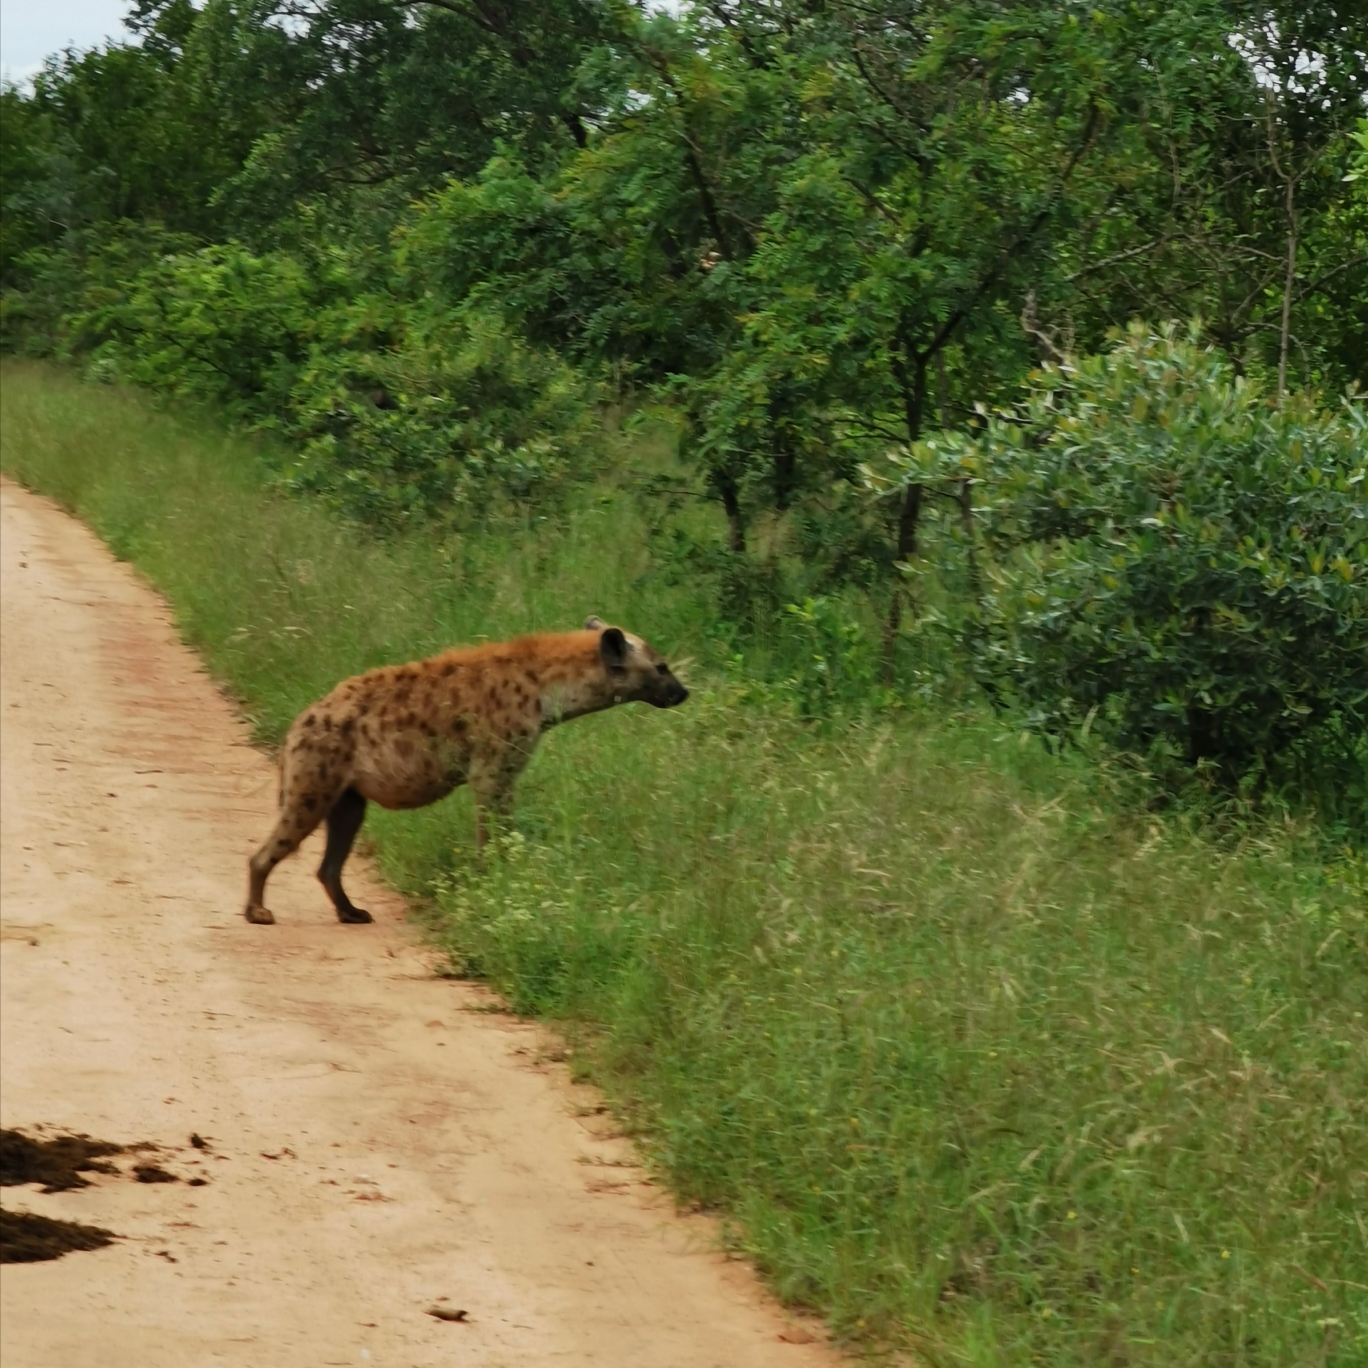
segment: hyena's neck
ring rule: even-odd
[[[543,727],[547,727],[611,707],[622,700],[616,693],[600,658],[598,633],[588,631],[547,636],[537,664],[537,672],[541,688],[540,703]]]

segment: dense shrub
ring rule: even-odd
[[[350,282],[345,267],[312,271],[302,262],[283,252],[254,255],[234,242],[166,255],[135,273],[118,289],[87,295],[88,307],[73,318],[76,337],[93,346],[97,369],[165,392],[215,400],[239,415],[253,416],[281,409],[313,344],[326,335],[339,333],[334,311],[346,303]]]
[[[289,400],[290,432],[301,452],[289,479],[296,489],[328,495],[372,525],[471,517],[500,504],[552,512],[569,483],[595,474],[604,433],[591,382],[545,351],[531,347],[490,314],[467,308],[450,316],[423,312],[409,313],[398,346],[362,356],[321,353],[300,375]]]
[[[564,363],[515,336],[487,310],[440,307],[396,277],[392,256],[322,247],[306,254],[280,250],[259,254],[232,242],[191,251],[170,252],[134,273],[124,288],[89,291],[71,326],[78,346],[92,349],[95,373],[134,381],[159,391],[212,401],[239,419],[284,433],[297,456],[284,477],[292,487],[326,497],[350,515],[379,528],[464,515],[502,501],[548,500],[571,477],[591,473],[598,431],[591,384]]]
[[[1057,736],[1089,723],[1123,746],[1208,768],[1228,783],[1296,774],[1324,782],[1347,771],[1362,783],[1368,710],[1368,416],[1361,401],[1320,409],[1310,396],[1270,397],[1236,374],[1220,352],[1136,327],[1103,356],[1045,369],[1021,407],[989,422],[983,434],[959,453],[982,470],[991,490],[982,521],[997,552],[975,641],[978,669],[992,688],[1021,702],[1040,729]]]

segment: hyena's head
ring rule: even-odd
[[[664,658],[640,638],[617,627],[605,625],[597,616],[591,616],[586,622],[585,629],[599,633],[599,653],[619,701],[643,701],[660,708],[676,707],[688,698],[690,692],[673,673]]]

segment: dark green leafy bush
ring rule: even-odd
[[[977,445],[996,485],[988,519],[991,538],[1006,554],[993,574],[978,658],[984,675],[1023,701],[1040,727],[1054,734],[1093,720],[1124,747],[1170,753],[1192,764],[1211,765],[1227,783],[1285,771],[1362,770],[1368,702],[1368,415],[1359,401],[1324,411],[1303,395],[1276,402],[1234,373],[1222,355],[1173,336],[1135,329],[1107,354],[1046,371],[1019,412],[992,423]]]
[[[499,506],[535,507],[543,514],[554,510],[567,485],[597,472],[604,433],[592,383],[559,360],[516,336],[493,314],[467,308],[447,315],[435,310],[408,310],[395,346],[361,355],[320,351],[300,374],[288,401],[290,432],[301,452],[289,478],[293,488],[332,497],[349,512],[374,525],[393,526],[407,521],[464,520]]]
[[[167,254],[127,278],[120,289],[87,294],[87,308],[72,319],[77,339],[93,345],[95,369],[169,393],[215,401],[237,416],[256,417],[282,409],[314,343],[340,331],[334,314],[350,294],[350,274],[343,263],[331,263],[333,270],[311,270],[301,261],[281,251],[257,256],[235,243]]]
[[[1224,356],[1174,334],[1135,327],[1106,354],[1044,369],[1021,407],[991,419],[977,439],[940,439],[904,459],[904,480],[974,474],[987,489],[978,517],[992,551],[981,608],[970,634],[980,676],[996,695],[1019,704],[1037,728],[1059,738],[1089,727],[1126,749],[1204,769],[1228,786],[1297,778],[1362,802],[1368,693],[1368,415],[1353,397],[1330,410],[1299,394],[1276,400],[1235,374]]]

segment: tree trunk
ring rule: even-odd
[[[1278,399],[1285,397],[1290,336],[1290,313],[1295,277],[1298,242],[1298,227],[1295,208],[1295,179],[1287,178],[1285,188],[1285,204],[1287,219],[1287,256],[1281,316],[1278,379]]]
[[[793,449],[786,444],[778,445],[773,454],[773,470],[775,507],[780,511],[787,511],[792,504],[797,484],[797,459]]]
[[[727,520],[729,549],[734,553],[740,555],[746,553],[746,531],[740,503],[738,487],[733,477],[728,472],[717,472],[714,478]]]
[[[917,483],[908,486],[904,493],[899,515],[895,560],[895,574],[899,576],[893,587],[882,645],[882,670],[886,684],[893,681],[897,635],[901,628],[905,596],[899,566],[907,562],[916,554],[918,525],[924,487]]]
[[[905,607],[905,597],[901,574],[896,567],[908,561],[916,552],[918,523],[922,504],[923,486],[919,483],[907,486],[899,512],[897,538],[895,546],[895,580],[883,633],[882,650],[882,672],[885,683],[893,683],[896,643]],[[903,394],[908,445],[918,440],[924,416],[926,395],[926,370],[930,355],[916,351],[909,336],[903,335],[901,355],[894,353],[893,368]]]

